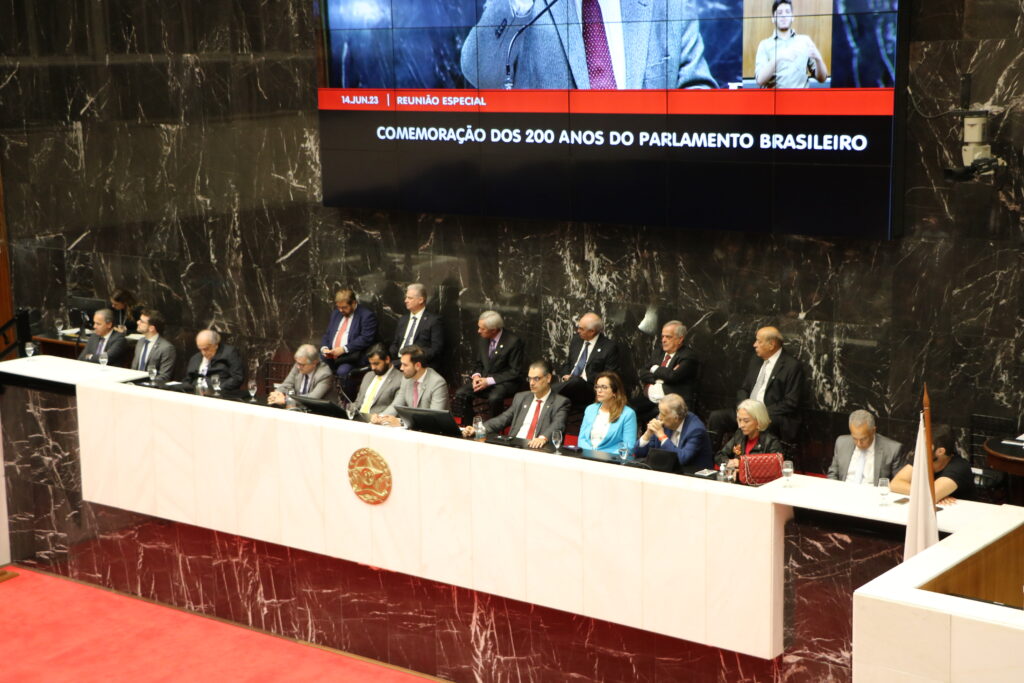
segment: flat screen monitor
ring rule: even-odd
[[[413,431],[460,438],[462,435],[450,412],[444,411],[405,407],[396,407],[397,412],[407,428]]]
[[[295,401],[306,408],[313,413],[326,416],[347,419],[347,414],[343,408],[330,401],[302,396],[294,396]]]
[[[321,162],[325,205],[491,216],[659,225],[681,228],[887,239],[900,231],[902,123],[899,118],[906,67],[906,0],[662,0],[619,2],[568,0],[323,0],[321,7],[330,86],[319,91]]]

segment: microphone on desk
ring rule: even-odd
[[[513,88],[514,84],[514,80],[512,68],[512,50],[516,41],[524,32],[538,21],[545,13],[549,13],[552,7],[557,4],[558,0],[551,0],[550,2],[546,2],[545,7],[532,19],[520,28],[512,37],[509,42],[506,56],[504,89],[509,90]]]

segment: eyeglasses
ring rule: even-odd
[[[611,390],[611,389],[610,385],[595,385],[595,390]]]
[[[541,381],[547,378],[547,375],[543,376],[529,376],[528,379],[529,383],[536,383]]]

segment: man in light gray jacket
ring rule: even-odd
[[[424,366],[425,354],[419,346],[411,345],[400,350],[401,363],[400,368],[404,378],[397,394],[391,404],[381,413],[371,417],[371,423],[396,426],[400,424],[397,407],[409,407],[436,410],[449,410],[449,394],[446,382],[435,370]]]
[[[834,457],[827,473],[828,478],[857,484],[866,483],[876,485],[880,476],[892,480],[902,465],[900,455],[902,448],[900,443],[877,433],[874,415],[865,410],[857,410],[850,414],[849,423],[850,434],[841,436],[836,440]]]

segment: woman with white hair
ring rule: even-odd
[[[748,399],[743,401],[737,406],[736,415],[738,428],[734,435],[716,456],[716,462],[727,467],[739,467],[739,456],[757,453],[777,453],[782,451],[781,442],[773,435],[765,431],[771,422],[765,405],[759,401]]]

